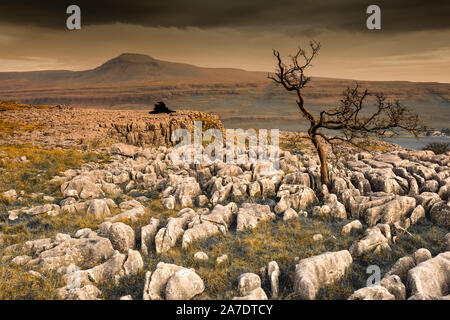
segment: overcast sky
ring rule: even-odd
[[[398,1],[394,0],[370,1],[344,0],[339,1],[263,0],[254,1],[236,0],[190,0],[166,1],[140,0],[114,1],[64,1],[8,1],[2,0],[0,4],[0,71],[21,71],[51,69],[81,70],[95,67],[109,59],[125,52],[143,53],[162,60],[182,62],[208,67],[233,67],[249,70],[272,71],[274,66],[272,49],[276,48],[286,55],[294,53],[299,45],[305,46],[310,39],[321,41],[323,48],[311,71],[312,75],[367,80],[401,80],[450,82],[450,1]],[[65,24],[67,16],[66,9],[71,3],[81,6],[82,30],[68,31]],[[374,3],[381,7],[382,29],[373,31],[366,28],[366,7]]]

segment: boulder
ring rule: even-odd
[[[300,260],[296,266],[294,282],[294,292],[302,299],[311,300],[315,299],[316,295],[320,288],[324,287],[333,283],[343,277],[347,269],[353,261],[349,251],[345,250],[334,252],[328,252],[308,258]]]
[[[158,219],[152,218],[151,217],[149,225],[147,225],[141,228],[141,250],[142,254],[147,255],[148,255],[149,251],[149,247],[154,244],[155,238],[159,224],[160,223]]]
[[[195,273],[193,269],[189,269],[183,268],[172,275],[167,282],[165,290],[165,296],[166,300],[188,300],[199,294],[200,294],[204,291],[205,287],[202,279]]]
[[[243,231],[250,228],[255,228],[259,222],[268,220],[275,219],[275,215],[270,209],[269,205],[263,205],[252,203],[244,203],[239,210],[237,216],[237,231]]]
[[[60,299],[67,300],[98,300],[98,298],[102,293],[98,288],[93,285],[87,285],[81,288],[72,288],[74,289],[61,288],[57,290],[57,294]]]
[[[447,233],[444,238],[443,241],[443,251],[450,251],[450,233]]]
[[[374,286],[373,286],[362,288],[354,292],[348,299],[349,300],[395,300],[396,298],[395,296],[388,291],[385,287],[376,285]]]
[[[409,218],[410,222],[411,225],[415,224],[421,219],[425,217],[425,210],[423,206],[422,205],[418,205],[413,211],[410,216]]]
[[[235,216],[237,211],[237,207],[235,203],[231,202],[225,206],[218,204],[215,206],[211,213],[207,214],[203,214],[199,215],[199,223],[194,224],[189,229],[184,232],[182,239],[182,248],[187,248],[193,241],[210,237],[216,234],[221,233],[226,233],[231,224],[235,220]]]
[[[413,257],[409,256],[404,256],[406,257],[399,258],[396,262],[386,274],[385,277],[387,277],[391,275],[395,275],[399,276],[402,282],[406,282],[408,273],[408,271],[414,267],[415,267],[415,262]]]
[[[450,229],[450,208],[449,204],[444,201],[441,201],[436,203],[431,207],[429,215],[432,222],[433,222],[448,229]]]
[[[240,275],[238,282],[238,289],[241,295],[241,296],[245,296],[249,294],[253,290],[261,287],[261,280],[259,276],[253,273],[245,273]]]
[[[415,262],[416,266],[417,265],[427,260],[432,258],[432,254],[431,253],[428,249],[424,248],[420,248],[413,253],[413,258]]]
[[[138,150],[139,149],[135,146],[127,144],[121,143],[117,143],[112,145],[111,144],[110,150],[111,154],[121,155],[122,156],[129,157],[133,158]]]
[[[194,260],[199,261],[206,261],[210,258],[208,256],[205,252],[199,251],[201,252],[196,252],[194,255]]]
[[[283,221],[287,221],[295,218],[299,216],[298,215],[296,211],[294,209],[290,208],[286,210],[283,215]]]
[[[126,255],[119,252],[115,251],[114,255],[109,259],[105,262],[92,268],[87,271],[89,278],[92,281],[97,284],[103,284],[105,283],[117,285],[119,282],[120,278],[124,276],[123,265],[126,259]]]
[[[354,229],[362,229],[363,226],[359,220],[354,220],[350,222],[349,223],[342,227],[342,233],[344,234],[348,234]]]
[[[62,184],[61,187],[61,192],[64,198],[69,197],[74,197],[82,199],[97,198],[104,195],[100,185],[96,184],[90,177],[81,175],[76,177],[69,181]]]
[[[278,265],[276,261],[272,261],[268,263],[267,270],[267,274],[270,281],[271,287],[271,297],[274,299],[278,297],[279,289],[279,282],[280,270]]]
[[[310,188],[301,186],[295,193],[281,196],[280,200],[274,209],[275,213],[280,214],[287,210],[287,209],[292,208],[295,210],[305,210],[311,207],[318,202],[317,196],[314,191]]]
[[[124,271],[126,276],[130,276],[138,274],[144,267],[144,263],[141,255],[138,251],[130,249],[129,249],[127,253],[127,258],[123,266]]]
[[[377,224],[377,222],[381,220],[382,223],[392,224],[400,221],[408,215],[412,213],[416,205],[416,199],[411,197],[401,196],[387,203],[380,206],[370,208],[365,211],[364,218],[366,222],[369,226],[373,226]]]
[[[136,223],[139,219],[141,217],[146,213],[145,208],[141,205],[140,205],[131,209],[124,211],[119,214],[109,217],[108,217],[104,220],[112,223],[120,221],[127,220],[131,221],[131,223]]]
[[[406,288],[404,284],[402,282],[399,276],[395,275],[391,275],[386,277],[385,277],[381,280],[380,284],[384,287],[393,295],[394,295],[396,300],[405,300],[406,298]]]
[[[112,223],[108,222],[103,222],[99,227],[98,233],[101,236],[108,238],[111,242],[115,250],[117,250],[122,253],[126,253],[130,249],[134,249],[135,245],[135,234],[133,229],[129,226],[121,222]]]
[[[349,251],[353,257],[360,257],[363,253],[374,250],[378,248],[388,248],[389,246],[388,242],[389,240],[383,233],[380,228],[376,227],[372,227],[367,229],[364,233],[363,238],[353,243],[350,248]]]
[[[233,297],[233,300],[268,300],[267,296],[262,288],[259,287],[250,292],[249,293],[248,295],[241,297]]]
[[[450,252],[446,252],[438,255],[421,263],[408,271],[408,275],[407,282],[411,295],[422,295],[436,298],[448,295],[450,292]]]
[[[159,262],[156,269],[153,273],[147,271],[145,278],[145,284],[143,296],[143,300],[164,300],[165,294],[166,285],[170,277],[177,272],[185,268],[172,264],[168,264],[163,262]]]
[[[87,214],[92,216],[96,218],[102,218],[108,216],[112,215],[111,214],[109,207],[107,203],[104,199],[95,199],[91,201],[90,201],[89,205],[87,209]]]
[[[35,265],[39,269],[43,271],[57,271],[62,268],[73,264],[83,269],[89,269],[104,262],[112,256],[114,252],[113,246],[108,238],[98,237],[76,239],[72,238],[63,242],[52,248],[41,253],[38,258],[30,261],[29,264]]]
[[[160,229],[157,233],[155,237],[155,242],[156,252],[159,254],[167,252],[171,248],[176,244],[177,240],[183,236],[184,230],[187,226],[191,219],[192,219],[196,216],[196,212],[190,208],[186,208],[179,212],[180,216],[176,218],[170,217],[165,227]]]

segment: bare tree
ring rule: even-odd
[[[315,115],[305,106],[303,90],[312,79],[305,74],[306,69],[311,66],[311,62],[318,54],[321,47],[319,42],[311,41],[309,53],[301,48],[291,58],[290,64],[285,64],[276,49],[273,53],[277,60],[277,65],[275,73],[267,75],[269,79],[282,86],[288,91],[297,93],[297,104],[303,116],[309,121],[308,138],[314,146],[320,159],[321,182],[329,186],[329,175],[327,157],[323,146],[323,142],[330,144],[334,153],[337,145],[344,143],[363,149],[363,141],[370,137],[380,138],[393,136],[398,134],[398,130],[402,129],[416,136],[425,129],[417,115],[413,113],[398,101],[388,101],[383,94],[375,94],[375,102],[371,109],[366,103],[367,98],[372,95],[367,89],[361,91],[357,85],[352,88],[347,88],[344,92],[338,106],[327,110],[321,111],[319,115]],[[338,131],[337,135],[331,136],[324,133],[324,129]]]

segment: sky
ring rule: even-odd
[[[228,67],[256,71],[274,71],[275,61],[271,51],[276,48],[285,57],[296,52],[299,47],[306,47],[309,41],[313,39],[321,42],[322,48],[311,70],[311,75],[317,76],[363,80],[400,80],[450,83],[450,1],[386,0],[369,1],[359,0],[261,0],[257,1],[233,0],[169,0],[161,1],[147,0],[47,1],[1,0],[0,5],[0,71],[29,71],[51,69],[83,70],[93,68],[124,52],[147,54],[157,59],[192,64],[205,67]],[[76,3],[81,9],[81,30],[67,30],[66,25],[66,7]],[[376,3],[381,9],[381,30],[367,30],[366,25],[366,7]]]

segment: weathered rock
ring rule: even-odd
[[[108,205],[104,199],[95,199],[91,201],[87,209],[87,214],[91,215],[96,218],[100,218],[108,216],[112,215],[111,214],[110,210]]]
[[[249,228],[255,228],[259,222],[268,220],[275,219],[275,215],[270,209],[269,205],[263,205],[252,203],[244,203],[239,209],[237,217],[237,231],[242,231]]]
[[[199,294],[200,294],[204,291],[205,287],[202,279],[195,273],[193,269],[189,269],[183,268],[172,275],[167,282],[165,290],[165,298],[168,300],[188,300]]]
[[[9,190],[2,193],[3,200],[4,199],[10,202],[14,202],[17,198],[17,194],[16,190],[12,189]]]
[[[262,288],[259,287],[250,292],[249,293],[247,296],[241,297],[233,297],[233,300],[268,300],[267,296]]]
[[[444,238],[443,241],[443,251],[450,251],[450,233],[447,233]]]
[[[397,298],[392,294],[384,287],[375,285],[376,286],[373,286],[362,288],[354,292],[348,299],[349,300],[394,300]]]
[[[253,290],[261,287],[261,280],[259,276],[253,273],[245,273],[240,275],[238,282],[238,289],[241,295],[241,296],[245,296],[249,294]]]
[[[393,295],[394,295],[396,300],[405,300],[406,298],[406,288],[404,284],[402,282],[399,276],[395,275],[389,275],[391,276],[384,277],[381,281],[380,285],[384,287]]]
[[[44,251],[52,248],[56,246],[57,244],[53,242],[50,238],[43,238],[45,239],[41,239],[26,241],[22,248],[23,253],[30,256],[37,257],[40,253]]]
[[[72,264],[76,265],[82,269],[89,269],[104,262],[112,256],[114,252],[112,245],[109,239],[101,237],[96,237],[94,238],[70,239],[59,244],[55,247],[42,252],[37,259],[32,260],[28,263],[33,263],[37,268],[43,271],[48,271],[57,270],[63,267],[66,267]]]
[[[11,264],[18,266],[23,266],[27,264],[32,258],[31,256],[25,255],[21,255],[16,257],[11,260]]]
[[[324,205],[318,210],[316,206],[315,209],[315,213],[313,210],[313,214],[320,215],[329,216],[337,218],[346,219],[347,215],[345,207],[342,203],[339,202],[335,194],[329,194],[324,197]]]
[[[225,253],[224,255],[222,255],[218,257],[217,256],[216,263],[218,265],[220,265],[226,263],[228,261],[228,257]]]
[[[160,223],[158,219],[152,218],[151,217],[149,225],[147,225],[141,228],[141,250],[142,254],[147,255],[148,255],[149,251],[149,247],[154,244],[155,238],[159,224]]]
[[[278,297],[279,287],[279,282],[280,270],[278,265],[276,261],[272,261],[268,263],[267,270],[267,274],[269,278],[271,286],[271,296],[272,298],[276,298]]]
[[[146,277],[144,290],[143,297],[144,300],[164,300],[165,294],[166,285],[170,277],[177,272],[185,268],[172,264],[168,264],[163,262],[157,263],[157,268],[153,273],[149,272],[146,273]]]
[[[302,187],[298,188],[298,189],[295,193],[281,196],[280,200],[274,209],[275,213],[280,214],[287,210],[287,209],[292,208],[295,210],[304,210],[312,206],[318,202],[317,196],[313,190],[307,187]],[[282,189],[282,186],[279,187]]]
[[[199,261],[205,261],[209,259],[208,255],[204,252],[201,251],[194,254],[194,260]]]
[[[402,282],[405,282],[407,279],[408,272],[411,268],[415,267],[415,262],[413,257],[409,256],[404,256],[406,257],[399,258],[396,262],[386,274],[385,277],[387,277],[391,275],[395,275],[399,276]]]
[[[170,196],[169,197],[162,199],[162,204],[165,209],[169,210],[173,210],[175,207],[175,197],[171,196]]]
[[[383,223],[391,224],[395,222],[401,221],[401,219],[412,213],[416,205],[416,201],[415,198],[404,196],[395,199],[383,205],[377,207],[373,207],[366,210],[364,216],[365,222],[370,226],[374,226],[379,220]]]
[[[319,241],[323,240],[323,238],[322,234],[314,234],[313,236],[313,240],[315,241]]]
[[[64,288],[58,289],[57,293],[59,298],[65,300],[97,300],[99,296],[101,296],[102,292],[96,287],[93,285],[86,285],[85,287],[79,288],[70,289]]]
[[[437,224],[447,228],[450,229],[450,207],[445,201],[441,201],[441,202],[436,203],[431,207],[430,212],[430,217],[431,221]]]
[[[416,266],[417,265],[427,260],[432,258],[431,252],[428,249],[424,248],[420,248],[413,253],[413,258],[415,262]]]
[[[354,229],[362,229],[363,226],[359,220],[354,220],[342,227],[342,233],[344,234],[348,234]]]
[[[408,287],[411,292],[411,295],[423,295],[433,297],[440,297],[448,295],[450,291],[450,252],[446,252],[438,255],[421,263],[415,267],[409,270],[407,279]]]
[[[119,221],[125,220],[129,220],[133,223],[136,223],[139,219],[141,217],[145,214],[145,208],[141,205],[128,210],[124,211],[119,214],[109,217],[108,217],[104,220],[113,223]]]
[[[388,239],[378,227],[374,227],[372,228],[368,228],[365,232],[362,239],[353,243],[349,250],[352,256],[353,257],[357,257],[368,251],[376,250],[378,247],[385,248],[389,247],[388,243]]]
[[[167,252],[171,248],[176,244],[177,240],[183,236],[184,230],[187,226],[191,219],[192,219],[196,216],[196,212],[190,208],[186,208],[179,212],[180,216],[176,218],[169,218],[166,227],[160,229],[157,233],[155,237],[155,242],[156,252],[159,254]]]
[[[342,251],[332,252],[328,252],[308,258],[300,260],[296,266],[294,285],[295,292],[301,299],[314,300],[320,288],[333,283],[343,277],[347,268],[352,262],[352,257],[347,249]]]
[[[127,157],[134,157],[138,149],[137,147],[132,145],[121,143],[117,143],[112,145],[111,144],[110,150],[111,154],[115,154]]]
[[[141,254],[137,251],[135,250],[129,249],[127,253],[127,258],[123,266],[124,271],[126,276],[136,275],[137,274],[142,270],[143,270],[144,264]]]
[[[126,255],[122,254],[117,251],[115,251],[114,255],[107,261],[88,270],[87,271],[89,277],[93,282],[97,284],[108,283],[117,285],[120,279],[120,278],[124,276],[123,265],[126,259]]]
[[[235,203],[231,202],[225,206],[218,204],[215,206],[211,213],[199,215],[199,223],[195,224],[189,229],[184,232],[182,239],[182,248],[187,248],[193,241],[210,237],[218,233],[226,233],[232,222],[235,220],[235,216],[237,211],[237,207]]]
[[[133,199],[131,200],[124,201],[119,204],[119,208],[123,211],[129,210],[134,208],[137,207],[141,206],[141,203],[138,201]]]
[[[112,223],[108,222],[103,222],[99,227],[99,232],[98,230],[99,235],[108,238],[111,242],[114,248],[122,253],[126,253],[130,249],[134,249],[135,245],[135,233],[131,227],[121,222]]]
[[[409,218],[410,222],[411,225],[415,224],[421,219],[425,217],[425,210],[421,204],[414,209]]]
[[[69,197],[74,197],[82,199],[97,198],[104,195],[100,185],[96,184],[90,177],[86,176],[77,176],[71,180],[62,184],[61,189],[64,198]]]
[[[290,208],[286,210],[283,215],[283,221],[287,221],[295,218],[299,216],[298,215],[296,211],[294,209]]]

